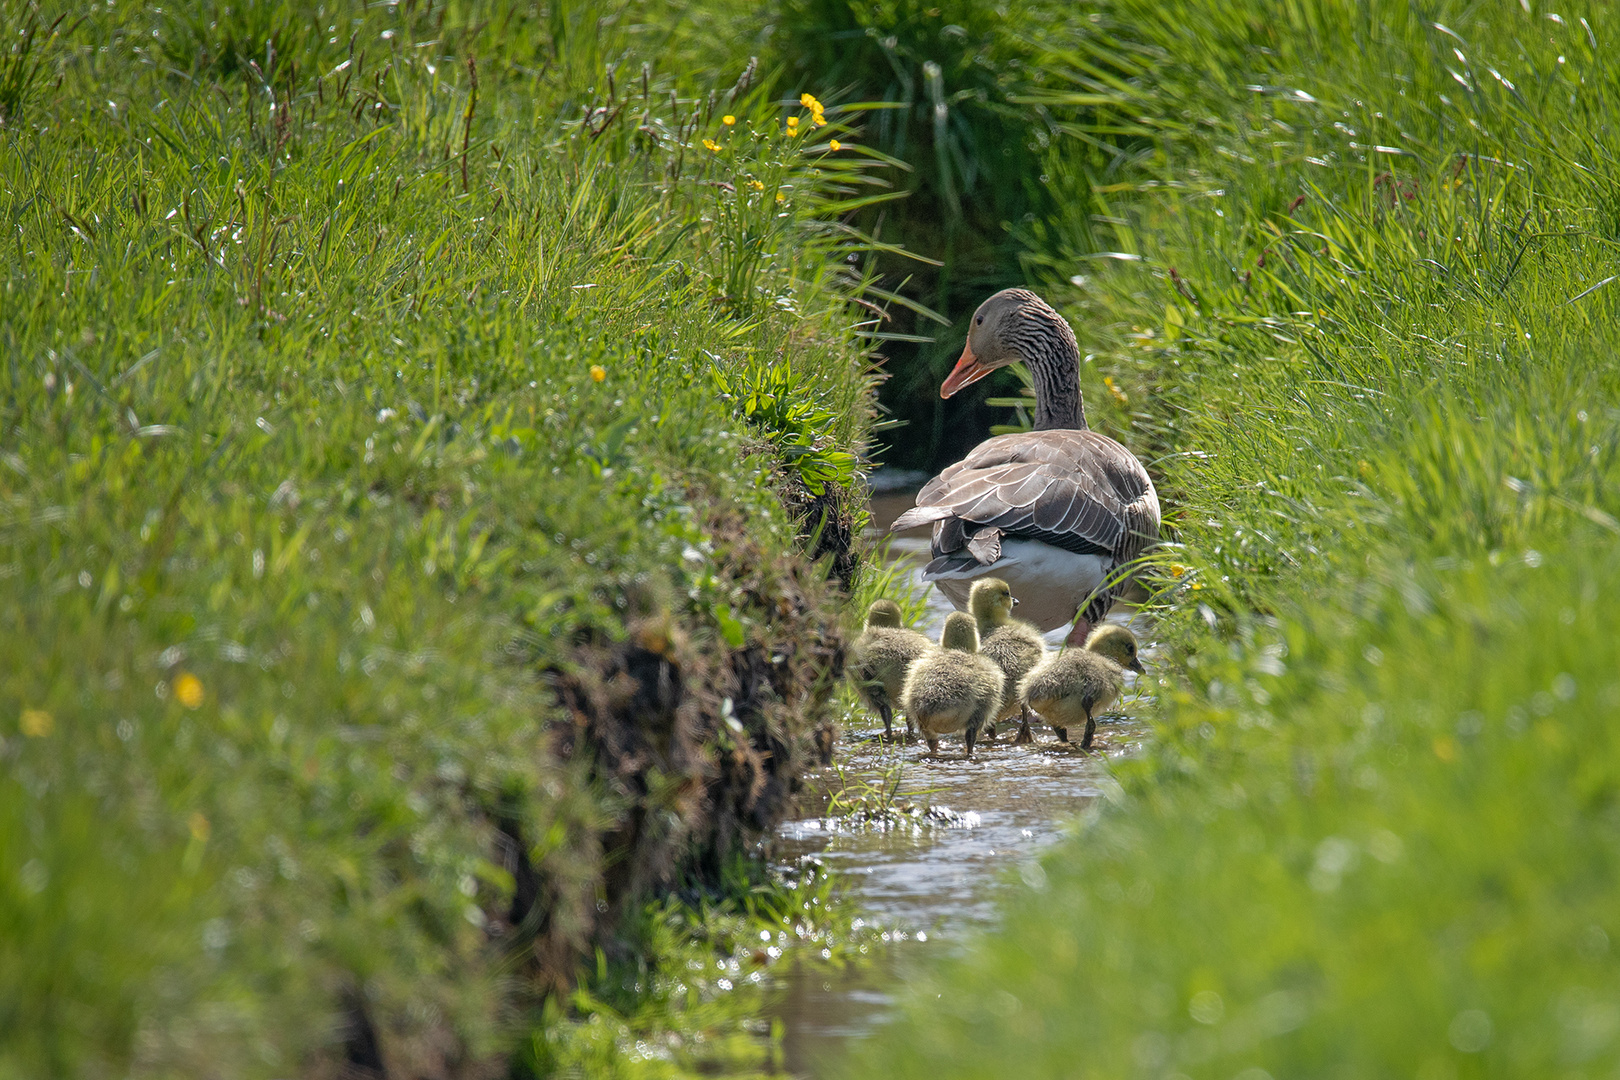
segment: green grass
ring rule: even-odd
[[[730,71],[676,81],[682,56],[654,20],[600,23],[589,6],[281,4],[163,9],[106,3],[56,25],[54,12],[5,7],[0,182],[0,703],[0,1076],[327,1075],[343,1061],[417,1076],[498,1072],[511,1052],[580,1018],[575,979],[632,953],[650,896],[729,896],[729,860],[773,823],[801,766],[825,751],[843,630],[836,592],[799,551],[836,526],[871,420],[857,258],[870,245],[830,226],[863,185],[870,159],[828,160],[825,134],[785,135],[782,107]],[[769,424],[716,391],[715,377],[774,379]]]
[[[1147,4],[1104,4],[1098,31],[1133,43],[1151,69],[1113,92],[1119,113],[1151,132],[1073,212],[1127,259],[1052,246],[1038,254],[1061,278],[1042,285],[1073,318],[1090,359],[1083,373],[1092,419],[1140,451],[1160,479],[1175,543],[1161,552],[1163,624],[1156,745],[1118,771],[1118,793],[1044,863],[1046,883],[1009,902],[1006,925],[911,990],[904,1021],[860,1051],[850,1075],[1178,1077],[1525,1077],[1610,1075],[1620,1058],[1617,952],[1620,660],[1613,598],[1620,590],[1620,286],[1608,280],[1620,269],[1620,83],[1610,56],[1620,25],[1604,6]],[[1090,46],[1052,37],[1052,64]]]

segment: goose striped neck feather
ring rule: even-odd
[[[1034,293],[1021,289],[1011,289],[1002,293],[1017,304],[999,324],[997,338],[1007,351],[1015,353],[1026,363],[1035,381],[1036,401],[1035,430],[1087,429],[1078,373],[1080,354],[1076,338],[1068,322]]]

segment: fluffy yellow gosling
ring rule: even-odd
[[[1046,661],[1029,674],[1020,686],[1020,694],[1030,708],[1041,714],[1053,728],[1061,741],[1068,742],[1068,728],[1084,723],[1083,748],[1090,748],[1096,729],[1095,716],[1115,701],[1124,686],[1124,670],[1144,671],[1137,656],[1137,642],[1130,630],[1115,624],[1105,624],[1092,631],[1083,648],[1066,650]]]

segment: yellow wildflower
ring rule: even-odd
[[[786,122],[789,129],[796,129],[800,119],[796,116],[791,116],[787,118]]]
[[[188,672],[183,672],[173,679],[173,690],[178,701],[187,708],[195,710],[202,705],[204,698],[204,688],[200,680],[194,675]]]
[[[721,148],[720,145],[711,139],[704,139],[702,143],[704,147],[712,152],[719,152]]]
[[[728,114],[723,117],[722,120],[723,125],[729,127],[735,125],[736,121],[736,116]]]
[[[759,191],[763,191],[765,186],[762,181],[757,180],[749,180],[749,186],[754,190]]]
[[[49,736],[54,731],[54,717],[48,711],[37,709],[24,709],[20,716],[20,729],[24,735],[33,738],[41,738]]]
[[[1180,578],[1184,576],[1188,573],[1190,568],[1184,565],[1177,563],[1170,564],[1169,571],[1173,577]]]
[[[831,139],[829,143],[830,149],[835,152],[841,150],[841,144],[839,140],[835,139]]]
[[[1116,385],[1114,379],[1110,376],[1105,376],[1103,381],[1105,385],[1117,402],[1122,405],[1127,404],[1129,399],[1127,394]]]
[[[783,192],[778,191],[775,197],[775,201],[780,204],[785,202],[785,196]]]
[[[603,382],[607,376],[607,371],[603,366],[592,364],[589,370],[590,378],[595,382]]]

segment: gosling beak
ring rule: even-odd
[[[1145,670],[1139,659],[1134,659],[1127,665],[1129,669],[1145,676]]]
[[[963,352],[956,365],[940,388],[941,399],[948,399],[963,388],[990,374],[995,369],[981,363],[972,351],[970,345],[965,345]]]
[[[1019,599],[1015,597],[1010,597],[1011,605],[1015,607],[1020,603]]]

